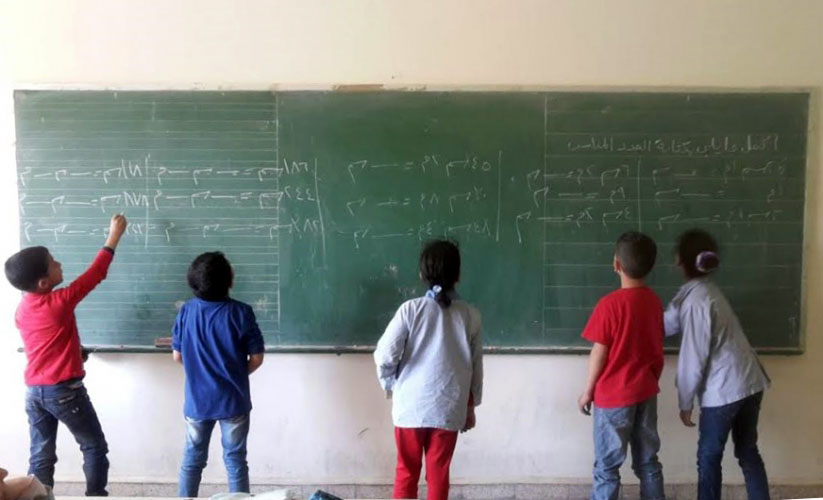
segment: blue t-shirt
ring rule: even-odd
[[[173,330],[172,348],[181,353],[186,377],[184,415],[194,420],[227,419],[248,413],[252,409],[249,385],[248,364],[248,355],[262,353],[264,349],[264,341],[251,306],[231,298],[221,301],[208,301],[198,298],[193,298],[184,304],[178,314]]]

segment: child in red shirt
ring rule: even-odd
[[[583,332],[583,337],[594,344],[591,352],[587,385],[578,402],[581,411],[589,416],[594,402],[594,432],[595,458],[592,500],[617,500],[620,487],[619,469],[625,460],[628,444],[632,449],[632,468],[640,481],[641,499],[664,499],[662,467],[658,459],[660,444],[657,428],[657,404],[658,382],[663,366],[663,310],[661,301],[652,290],[645,286],[644,279],[654,266],[657,247],[652,239],[638,232],[626,232],[618,239],[613,265],[621,280],[621,288],[603,297],[596,306]]]
[[[66,288],[53,289],[63,281],[61,264],[53,258],[46,247],[29,247],[11,256],[5,263],[6,277],[13,286],[25,292],[15,315],[15,322],[21,334],[28,362],[25,374],[25,382],[27,386],[26,407],[29,422],[31,443],[29,473],[46,485],[53,488],[56,457],[56,438],[58,422],[64,422],[80,445],[83,454],[87,496],[105,496],[108,475],[107,444],[98,419],[82,381],[84,376],[83,357],[74,311],[79,302],[105,278],[116,247],[127,225],[124,215],[114,215],[111,220],[107,240],[89,268]]]

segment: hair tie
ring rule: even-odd
[[[719,258],[715,252],[711,251],[704,251],[697,254],[695,265],[696,265],[696,269],[702,273],[709,273],[713,271],[717,268],[717,264],[719,264]],[[712,267],[708,267],[709,262],[713,259],[717,263]]]
[[[432,292],[436,295],[438,294],[442,291],[442,287],[439,285],[435,285],[431,288]]]

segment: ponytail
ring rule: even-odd
[[[451,294],[460,276],[460,268],[461,262],[459,250],[456,244],[450,241],[442,240],[435,240],[425,244],[420,255],[419,265],[421,278],[428,284],[430,290],[434,296],[434,300],[443,308],[448,308],[452,302]]]
[[[678,238],[676,244],[676,251],[680,265],[683,269],[687,277],[691,279],[705,276],[717,270],[720,264],[720,260],[718,254],[718,244],[712,235],[705,231],[700,229],[691,229],[681,234]]]
[[[434,294],[434,299],[440,306],[444,308],[448,308],[451,304],[452,300],[448,293],[439,285],[435,285],[430,288]]]
[[[695,260],[695,269],[705,274],[708,274],[716,270],[719,266],[720,260],[716,253],[712,251],[702,251],[697,256]]]

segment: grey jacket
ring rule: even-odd
[[[420,428],[427,427],[459,431],[464,426],[470,394],[476,407],[482,400],[483,364],[482,352],[481,319],[479,311],[465,301],[457,299],[446,309],[441,308],[431,296],[408,300],[398,310],[379,341],[374,356],[381,387],[393,398],[393,420],[396,427]]]
[[[696,397],[701,407],[716,407],[732,403],[764,390],[769,386],[770,381],[757,356],[747,339],[738,319],[726,298],[717,286],[709,278],[698,278],[690,281],[682,286],[667,308],[664,317],[666,337],[682,333],[681,347],[678,364],[677,383],[680,410],[691,410]]]

